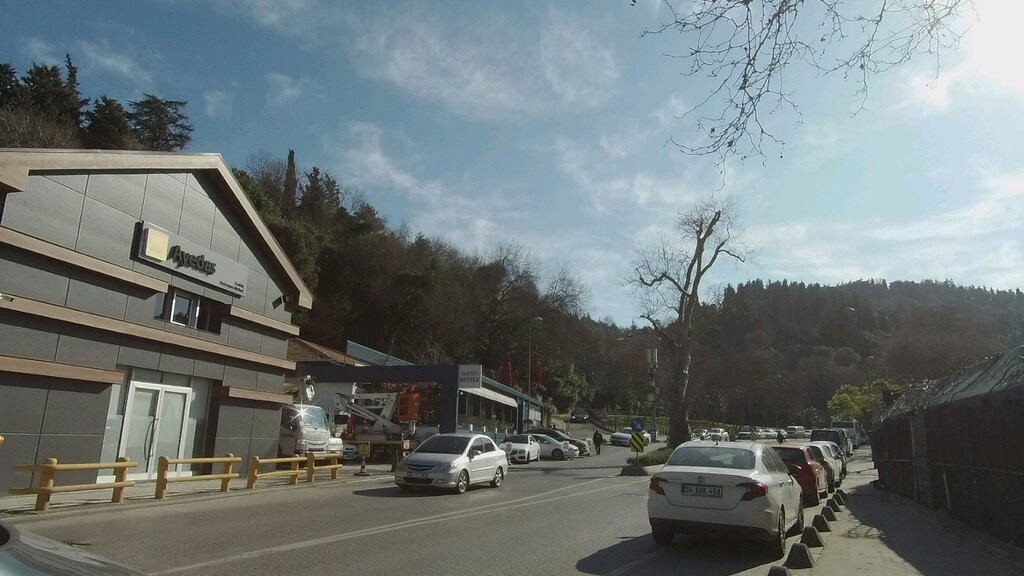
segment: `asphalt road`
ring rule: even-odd
[[[543,462],[514,466],[500,488],[475,487],[463,495],[435,493],[403,493],[384,476],[357,483],[320,483],[310,486],[266,490],[220,498],[189,499],[166,505],[131,508],[110,507],[95,512],[33,517],[19,522],[19,529],[82,546],[87,550],[149,574],[340,574],[553,574],[648,575],[692,573],[708,576],[767,573],[770,564],[755,545],[739,541],[696,540],[680,536],[672,547],[655,546],[646,518],[647,477],[618,476],[629,452],[626,448],[605,447],[602,455],[565,462]]]

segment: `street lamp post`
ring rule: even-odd
[[[538,317],[533,317],[528,320],[528,353],[527,372],[528,394],[532,399],[532,326],[535,321],[542,322],[544,318]]]

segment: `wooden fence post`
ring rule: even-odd
[[[155,494],[155,499],[161,499],[165,498],[167,486],[168,460],[165,456],[160,456],[158,460],[158,473]]]
[[[331,471],[331,479],[334,480],[338,479],[339,468],[335,467],[339,464],[340,454],[335,453],[330,456],[329,462],[332,466]]]
[[[119,486],[114,488],[111,502],[116,503],[123,503],[124,499],[124,487]],[[128,467],[120,467],[115,470],[115,482],[125,482],[127,479]],[[119,457],[116,462],[130,462],[129,458],[125,457]]]
[[[297,461],[290,462],[290,471],[293,473],[289,477],[289,485],[297,485],[298,481],[298,470],[299,466]]]
[[[315,483],[315,455],[311,452],[307,452],[307,458],[306,469],[307,483]]]
[[[253,489],[256,483],[258,476],[259,457],[253,454],[250,459],[247,477],[247,482],[246,489]]]
[[[47,511],[54,482],[55,471],[54,467],[58,464],[57,458],[48,458],[44,460],[43,467],[40,473],[40,478],[38,487],[39,491],[37,495],[35,510],[40,511]]]
[[[232,474],[233,470],[233,461],[228,461],[223,464],[223,474]],[[231,478],[223,478],[221,481],[221,492],[228,492]],[[232,458],[234,457],[232,453],[227,453],[226,456],[228,458]]]

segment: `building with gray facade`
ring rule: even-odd
[[[296,368],[286,355],[287,339],[298,334],[292,313],[312,306],[311,293],[255,211],[220,155],[101,151],[0,149],[0,433],[7,441],[0,449],[0,491],[34,482],[29,473],[14,473],[14,464],[40,463],[51,456],[63,462],[106,462],[125,456],[138,463],[130,478],[154,478],[157,457],[277,455],[281,404],[291,401],[282,391],[284,377]],[[61,483],[97,480],[93,472],[62,474]]]

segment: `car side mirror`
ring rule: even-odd
[[[791,464],[787,464],[787,468],[790,474],[791,475],[795,475],[799,474],[802,470],[802,467],[798,465],[789,463]]]
[[[482,454],[482,451],[478,449],[474,449],[469,452],[469,456],[471,460],[472,459]]]

